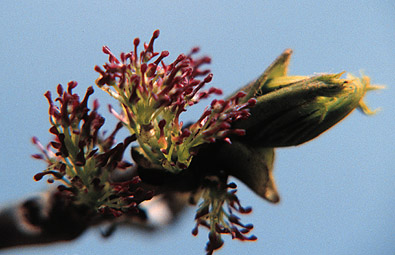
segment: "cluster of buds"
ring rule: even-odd
[[[213,253],[217,249],[221,248],[224,242],[220,235],[225,234],[231,235],[232,239],[237,239],[243,241],[254,241],[258,239],[254,235],[248,236],[247,235],[253,228],[253,224],[244,224],[240,222],[240,218],[234,213],[248,214],[253,210],[249,207],[245,208],[241,206],[240,202],[236,195],[237,187],[235,183],[230,183],[225,185],[223,181],[220,181],[212,177],[210,181],[208,178],[202,195],[203,201],[200,205],[195,217],[196,225],[192,232],[193,235],[197,235],[199,226],[209,229],[209,242],[207,243],[206,250],[208,255]]]
[[[99,129],[104,125],[104,118],[97,113],[98,101],[94,100],[92,112],[87,106],[89,97],[93,92],[93,88],[89,87],[81,103],[78,95],[72,91],[77,86],[77,82],[69,82],[66,92],[60,84],[57,88],[58,97],[54,100],[59,103],[58,107],[52,99],[49,90],[45,95],[49,103],[49,111],[51,128],[49,130],[54,136],[54,140],[44,147],[35,136],[32,140],[42,153],[31,155],[37,159],[44,160],[47,164],[47,169],[33,176],[36,181],[40,180],[46,175],[51,176],[47,182],[60,181],[64,184],[58,185],[58,190],[66,194],[78,205],[83,205],[94,210],[118,216],[127,211],[135,211],[139,202],[150,198],[150,194],[146,194],[139,187],[140,178],[136,177],[127,182],[117,183],[111,182],[111,173],[117,168],[124,169],[132,165],[123,160],[123,154],[127,146],[136,139],[131,135],[122,142],[114,146],[116,133],[123,126],[119,123],[113,132],[106,138],[100,138]]]
[[[204,143],[213,142],[217,139],[224,139],[229,142],[229,135],[233,134],[244,135],[244,129],[231,129],[231,122],[249,117],[248,108],[255,104],[255,99],[250,99],[240,105],[239,101],[245,94],[240,92],[227,100],[214,100],[204,112],[197,122],[188,127],[184,127],[179,115],[189,107],[212,94],[222,95],[222,90],[214,88],[204,91],[200,91],[203,86],[212,80],[212,75],[209,70],[200,70],[201,65],[211,62],[210,57],[192,58],[200,49],[194,48],[189,55],[180,54],[173,63],[166,65],[162,60],[169,55],[168,51],[155,52],[153,47],[155,39],[160,35],[158,29],[153,35],[149,43],[144,45],[144,49],[138,54],[138,46],[140,41],[137,37],[134,41],[134,51],[121,54],[118,60],[107,46],[103,47],[103,52],[109,55],[109,62],[103,66],[104,70],[96,65],[95,70],[101,74],[96,82],[98,86],[120,102],[122,109],[122,113],[118,115],[110,106],[110,111],[127,127],[131,134],[136,136],[142,154],[156,167],[177,173],[188,167],[198,146]],[[196,79],[203,76],[203,80]]]
[[[119,121],[114,131],[106,138],[100,138],[99,129],[104,125],[104,118],[97,113],[98,103],[94,101],[92,111],[87,107],[88,99],[94,90],[90,86],[81,102],[73,90],[78,83],[70,82],[66,92],[60,84],[57,89],[58,97],[53,101],[49,91],[45,95],[49,101],[50,131],[55,138],[47,147],[42,146],[36,137],[32,141],[42,152],[32,157],[46,161],[48,168],[34,176],[37,181],[47,175],[51,176],[47,182],[59,181],[64,183],[58,186],[59,191],[69,196],[74,203],[84,205],[103,213],[118,216],[126,212],[135,212],[142,201],[150,199],[154,194],[143,190],[140,177],[148,184],[163,185],[147,181],[151,179],[155,182],[159,179],[169,185],[176,183],[170,190],[183,191],[193,178],[190,191],[201,196],[202,201],[196,214],[196,226],[192,232],[196,236],[200,225],[209,229],[209,240],[206,249],[208,255],[223,246],[222,234],[228,234],[234,239],[245,241],[257,240],[254,235],[247,236],[254,226],[242,224],[236,213],[245,214],[251,212],[251,208],[243,208],[236,195],[235,183],[227,184],[229,175],[238,178],[257,194],[274,204],[280,200],[274,180],[273,167],[275,148],[299,145],[316,137],[337,123],[358,107],[366,114],[374,114],[362,100],[367,91],[381,88],[371,85],[368,77],[357,78],[350,75],[345,79],[341,78],[342,74],[322,74],[314,76],[288,76],[287,72],[292,50],[286,50],[268,67],[260,77],[224,100],[213,100],[196,122],[186,125],[180,120],[180,115],[189,107],[213,94],[221,95],[222,91],[214,87],[202,92],[202,87],[213,79],[210,71],[201,69],[202,65],[210,63],[210,57],[193,58],[199,49],[195,48],[187,55],[180,54],[173,63],[166,65],[163,60],[170,54],[166,51],[154,52],[154,41],[160,35],[157,29],[142,51],[138,53],[139,39],[134,40],[134,50],[128,53],[121,53],[119,59],[105,46],[102,51],[109,56],[109,61],[102,67],[96,66],[95,70],[101,75],[95,83],[119,102],[122,110],[118,114],[110,105],[109,110]],[[139,145],[132,148],[132,156],[137,164],[138,176],[118,184],[111,181],[111,173],[116,169],[126,169],[132,165],[123,160],[124,150],[135,140]],[[116,145],[114,138],[119,129],[125,125],[131,135]]]

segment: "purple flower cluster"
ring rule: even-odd
[[[243,214],[248,214],[253,210],[249,207],[245,208],[241,206],[240,202],[236,195],[237,187],[235,183],[231,183],[227,185],[220,181],[216,180],[209,180],[203,193],[203,201],[198,209],[195,217],[196,225],[192,232],[193,235],[197,235],[199,225],[209,229],[209,241],[206,247],[207,254],[211,254],[216,250],[222,247],[224,242],[221,237],[222,234],[229,234],[233,239],[237,239],[243,241],[254,241],[258,239],[254,235],[248,236],[247,235],[253,228],[253,224],[248,224],[246,225],[240,222],[240,218],[234,213],[237,212]]]
[[[292,49],[285,50],[264,72],[260,77],[224,100],[214,99],[196,122],[186,125],[181,120],[181,114],[194,105],[213,94],[221,95],[222,91],[216,88],[202,89],[213,77],[209,69],[201,68],[212,61],[209,57],[195,57],[200,48],[193,48],[189,54],[180,54],[170,65],[164,62],[169,55],[169,51],[154,52],[154,43],[160,34],[157,29],[148,43],[144,43],[142,51],[137,51],[141,41],[137,38],[133,41],[134,48],[131,52],[121,53],[118,59],[106,45],[102,50],[110,59],[102,67],[94,66],[100,76],[96,81],[97,86],[117,100],[121,109],[120,114],[110,105],[109,110],[119,121],[113,132],[103,138],[99,132],[105,120],[98,112],[98,102],[94,100],[92,110],[88,108],[88,100],[94,90],[90,86],[82,100],[72,90],[77,86],[77,82],[69,82],[66,90],[59,84],[57,88],[57,96],[53,101],[50,91],[44,95],[49,101],[50,132],[55,138],[45,147],[34,137],[33,142],[41,152],[32,156],[46,162],[47,168],[33,177],[37,181],[48,175],[48,182],[59,181],[58,192],[71,204],[84,206],[101,215],[116,217],[125,214],[140,215],[139,204],[155,195],[167,195],[174,191],[191,192],[191,203],[202,200],[195,217],[196,225],[192,232],[196,236],[201,225],[209,230],[209,240],[206,247],[207,255],[223,246],[222,234],[226,234],[241,241],[253,241],[258,238],[249,234],[254,227],[250,224],[242,224],[237,214],[248,214],[252,209],[242,207],[236,195],[236,183],[227,184],[229,175],[236,177],[257,194],[272,203],[277,203],[280,198],[277,191],[273,175],[274,152],[276,147],[295,146],[313,139],[337,123],[357,107],[367,114],[373,113],[362,100],[367,91],[381,88],[370,84],[368,77],[358,78],[351,76],[341,80],[342,73],[311,76],[287,76]],[[122,158],[128,146],[135,140],[138,144],[131,151],[136,164],[131,177],[125,181],[115,183],[111,177],[115,169],[129,169],[133,165]],[[115,136],[122,127],[126,127],[131,135],[119,143],[115,143]]]
[[[129,130],[131,134],[135,134],[143,155],[157,167],[176,173],[188,167],[192,159],[196,147],[204,143],[214,142],[217,138],[230,142],[229,135],[234,134],[242,135],[246,132],[241,129],[231,129],[231,123],[240,119],[246,119],[249,115],[248,108],[254,105],[257,100],[251,99],[243,104],[239,104],[240,98],[246,94],[241,92],[227,100],[214,100],[201,116],[198,121],[188,127],[184,127],[179,115],[189,107],[212,94],[221,95],[222,91],[216,88],[211,88],[206,91],[200,91],[203,86],[212,80],[212,75],[209,70],[202,70],[200,66],[211,62],[210,57],[193,58],[200,49],[194,48],[188,55],[180,54],[175,61],[168,65],[164,63],[164,59],[169,55],[169,51],[155,52],[153,47],[155,39],[160,35],[158,30],[153,33],[150,43],[144,44],[144,48],[138,55],[138,46],[140,41],[137,37],[134,41],[134,51],[127,53],[121,53],[119,59],[105,46],[102,51],[109,56],[109,62],[102,67],[96,66],[95,70],[100,73],[100,77],[96,80],[97,85],[120,102],[122,110],[121,114],[116,113],[114,109],[109,109]],[[197,79],[203,76],[202,80]]]
[[[77,204],[82,204],[101,212],[118,216],[127,211],[136,211],[138,203],[151,198],[152,194],[142,191],[139,187],[140,178],[136,177],[129,181],[120,183],[114,183],[110,181],[111,173],[117,168],[122,170],[132,165],[123,159],[123,154],[128,145],[135,140],[135,136],[129,136],[122,142],[115,145],[115,135],[122,125],[118,124],[113,132],[106,138],[99,137],[99,129],[104,125],[104,118],[97,111],[99,106],[97,100],[93,102],[93,111],[87,107],[89,97],[93,92],[93,88],[89,87],[82,102],[77,94],[73,93],[73,89],[77,86],[77,82],[69,82],[66,92],[60,84],[57,88],[58,97],[53,101],[49,90],[45,95],[49,103],[49,111],[51,127],[49,131],[54,135],[54,139],[45,148],[35,136],[32,140],[42,153],[33,155],[34,158],[44,160],[47,164],[47,169],[35,175],[34,179],[38,181],[46,175],[52,175],[47,181],[51,183],[55,180],[63,182],[57,189],[65,194]]]

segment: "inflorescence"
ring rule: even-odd
[[[57,97],[53,100],[49,91],[45,95],[49,103],[50,132],[55,138],[45,147],[34,137],[33,142],[41,152],[32,156],[46,162],[47,168],[33,177],[37,181],[48,175],[48,182],[59,181],[58,191],[75,204],[87,207],[94,212],[115,217],[127,213],[139,213],[139,204],[155,196],[157,190],[140,179],[148,170],[162,171],[168,176],[181,176],[193,168],[191,163],[203,145],[220,141],[221,160],[227,162],[217,162],[216,154],[208,158],[210,165],[205,169],[198,164],[200,174],[198,180],[200,186],[191,188],[192,195],[200,195],[201,201],[195,217],[196,225],[192,232],[196,236],[200,225],[209,229],[209,240],[206,249],[208,255],[223,246],[222,234],[228,234],[234,239],[245,241],[257,240],[254,235],[248,236],[254,226],[241,223],[236,213],[248,214],[252,209],[242,207],[236,195],[236,183],[227,184],[229,176],[237,177],[257,194],[270,202],[277,203],[279,199],[273,175],[274,147],[294,146],[309,141],[334,125],[358,107],[366,114],[373,113],[362,100],[366,92],[381,88],[370,84],[369,77],[340,79],[342,73],[311,76],[287,76],[287,70],[292,50],[285,50],[260,77],[225,100],[214,99],[196,122],[186,125],[180,120],[180,115],[193,105],[213,94],[221,95],[222,91],[216,88],[200,91],[213,77],[209,69],[200,69],[211,61],[209,57],[194,58],[200,49],[194,47],[188,55],[181,54],[171,64],[165,64],[164,59],[169,56],[169,51],[154,52],[154,43],[160,33],[156,30],[148,44],[144,42],[143,49],[138,53],[139,39],[133,40],[134,50],[116,57],[106,45],[103,50],[110,60],[101,67],[94,66],[100,76],[96,81],[97,86],[117,100],[121,108],[120,114],[110,105],[109,110],[119,121],[113,132],[106,137],[99,132],[105,120],[98,112],[99,104],[94,100],[92,110],[88,108],[88,100],[94,90],[90,86],[81,102],[74,90],[77,82],[69,82],[66,90],[59,84],[57,88]],[[139,144],[131,149],[138,171],[128,181],[114,182],[111,177],[115,169],[129,169],[133,165],[123,159],[123,153],[132,142]],[[124,126],[131,134],[120,143],[115,143],[115,134]],[[136,157],[144,158],[141,164]]]
[[[89,97],[93,92],[93,88],[89,87],[81,103],[78,95],[72,91],[77,86],[77,82],[69,82],[66,92],[60,84],[57,88],[58,97],[53,101],[49,90],[45,95],[49,103],[49,111],[51,127],[49,131],[55,138],[45,148],[35,136],[32,140],[42,153],[33,155],[34,158],[44,160],[47,164],[47,169],[35,175],[36,182],[46,175],[53,176],[47,180],[51,183],[55,180],[64,183],[58,186],[58,190],[64,194],[66,193],[76,204],[83,205],[95,210],[112,214],[118,216],[131,210],[136,211],[138,203],[151,198],[152,194],[143,192],[138,186],[141,181],[137,176],[128,182],[115,183],[110,181],[111,173],[116,169],[124,169],[132,165],[128,162],[123,160],[123,154],[128,145],[135,140],[135,136],[129,136],[122,142],[115,145],[114,137],[122,125],[118,124],[113,132],[106,138],[100,137],[99,132],[104,123],[104,118],[97,111],[99,106],[97,100],[93,102],[93,111],[87,107]]]
[[[197,235],[199,226],[209,229],[209,241],[206,247],[207,254],[212,254],[216,250],[222,247],[224,243],[223,239],[221,237],[222,234],[229,234],[233,239],[237,239],[243,241],[254,241],[258,239],[255,235],[247,236],[247,235],[253,228],[253,224],[244,224],[240,222],[240,218],[234,213],[237,212],[243,214],[248,214],[253,210],[249,207],[242,207],[239,200],[236,195],[237,187],[235,183],[230,183],[226,185],[224,182],[214,178],[206,179],[205,189],[202,196],[203,200],[198,209],[195,217],[196,225],[192,232],[193,235]]]
[[[172,172],[177,173],[188,167],[192,159],[195,148],[204,143],[213,142],[217,139],[223,139],[230,143],[229,134],[243,135],[245,131],[241,129],[231,129],[231,122],[249,117],[248,108],[254,105],[256,100],[252,99],[240,105],[238,100],[245,95],[242,91],[227,100],[214,100],[197,121],[188,127],[183,127],[183,123],[180,119],[180,114],[189,107],[212,94],[221,95],[222,91],[216,88],[211,88],[207,91],[200,91],[203,86],[212,80],[212,75],[209,70],[200,70],[201,66],[211,62],[210,57],[192,58],[200,49],[194,48],[188,55],[180,54],[175,61],[168,65],[162,60],[169,55],[169,51],[155,52],[153,47],[155,39],[160,35],[157,29],[149,43],[144,45],[144,49],[138,54],[138,46],[140,41],[137,37],[134,41],[134,51],[121,54],[119,59],[115,57],[108,47],[103,47],[103,52],[109,55],[109,62],[103,66],[104,70],[96,65],[95,70],[100,73],[100,78],[96,80],[97,85],[120,102],[122,109],[122,113],[118,115],[111,107],[111,110],[136,138],[143,153],[153,164]],[[203,80],[196,79],[203,76]]]
[[[33,155],[34,158],[44,160],[47,164],[47,169],[35,175],[34,179],[38,181],[46,175],[52,176],[47,181],[52,184],[56,180],[63,183],[57,187],[60,193],[65,194],[78,205],[83,205],[100,212],[118,216],[131,211],[137,212],[139,203],[150,198],[154,195],[153,191],[145,191],[140,187],[141,179],[137,176],[130,180],[120,183],[113,183],[110,176],[115,169],[125,169],[133,165],[123,160],[124,150],[134,141],[138,142],[140,152],[150,161],[153,166],[176,174],[188,168],[200,145],[214,142],[220,138],[231,145],[230,135],[245,135],[245,129],[231,129],[231,122],[250,117],[249,108],[254,106],[257,101],[253,98],[240,102],[246,94],[241,91],[226,100],[213,100],[196,122],[185,126],[179,117],[187,108],[212,95],[222,95],[222,90],[213,87],[205,91],[201,91],[202,87],[211,81],[213,76],[208,69],[200,70],[202,65],[210,63],[210,57],[193,58],[199,49],[194,47],[188,55],[180,54],[172,64],[165,64],[163,59],[170,54],[166,50],[160,53],[154,52],[153,45],[159,34],[157,30],[148,44],[144,44],[144,49],[138,54],[137,49],[140,41],[137,37],[134,41],[134,51],[121,54],[119,59],[115,57],[108,47],[103,46],[103,52],[109,56],[109,62],[101,68],[96,65],[95,69],[101,76],[95,81],[98,86],[119,101],[123,113],[117,113],[111,105],[108,110],[120,121],[113,132],[106,138],[100,136],[99,129],[104,125],[104,118],[97,112],[99,105],[96,99],[93,104],[93,111],[88,108],[88,98],[93,92],[93,88],[89,87],[81,103],[78,95],[72,91],[77,86],[77,82],[69,82],[66,92],[59,83],[57,89],[58,97],[53,101],[49,90],[45,95],[49,103],[50,132],[55,138],[45,148],[35,136],[32,141],[42,153]],[[208,255],[222,246],[221,234],[229,234],[241,240],[256,240],[254,236],[248,237],[244,236],[252,229],[252,225],[243,225],[232,211],[247,213],[252,210],[242,208],[235,194],[235,184],[225,185],[221,182],[208,182],[203,187],[203,201],[196,217],[195,236],[199,225],[205,226],[210,229],[207,251]],[[115,135],[125,125],[131,135],[122,142],[115,145]],[[229,211],[222,209],[226,203]]]

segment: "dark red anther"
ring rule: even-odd
[[[102,70],[101,67],[100,68],[97,64],[94,68],[94,70],[102,75],[106,74],[104,73],[106,72]]]
[[[53,141],[50,142],[50,143],[52,147],[56,149],[60,149],[61,148],[61,144]]]
[[[54,183],[55,180],[53,178],[49,178],[48,180],[47,178],[47,183],[51,184]]]
[[[245,96],[247,94],[243,91],[239,91],[235,96],[237,98],[241,98]]]
[[[174,65],[176,65],[180,62],[187,58],[184,54],[180,54],[174,62]]]
[[[197,236],[198,234],[198,226],[195,226],[192,231],[192,235]]]
[[[220,124],[220,130],[225,130],[230,128],[231,126],[231,124],[227,122],[224,122]]]
[[[204,83],[208,83],[212,80],[213,76],[213,75],[211,72],[206,78],[205,76]]]
[[[198,86],[201,82],[199,80],[195,79],[189,81],[189,86],[192,87]]]
[[[75,81],[70,81],[68,84],[67,88],[67,92],[71,95],[72,94],[72,90],[79,84]]]
[[[38,181],[42,179],[44,175],[45,175],[47,174],[43,172],[39,172],[41,173],[38,173],[33,177],[35,181]]]
[[[140,39],[139,38],[135,38],[133,42],[135,48],[139,45],[140,41]],[[137,53],[137,49],[135,49],[135,53]]]
[[[208,92],[209,94],[213,94],[222,95],[222,90],[220,89],[214,88],[216,87],[211,87]]]
[[[102,49],[103,53],[108,54],[112,54],[108,46],[103,46]]]
[[[161,131],[162,131],[165,125],[166,125],[166,121],[167,120],[163,119],[159,121],[158,126]]]
[[[160,31],[159,30],[155,30],[152,37],[153,38],[155,39],[159,37]]]
[[[195,68],[197,68],[202,65],[205,64],[210,64],[211,62],[211,58],[207,56],[205,56],[201,58],[196,60],[195,63],[196,61],[195,66]]]
[[[244,214],[248,214],[252,212],[252,208],[250,207],[245,207],[247,208],[240,207],[239,210],[239,212]]]
[[[256,241],[258,238],[254,235],[251,236],[246,239],[249,241]]]
[[[135,38],[133,42],[134,46],[134,53],[133,51],[134,57],[134,62],[137,61],[138,57],[138,54],[137,49],[140,42],[140,39],[139,38]]]
[[[120,57],[122,63],[125,63],[126,58],[126,54],[123,52],[121,52]]]
[[[155,39],[157,39],[159,36],[160,32],[159,30],[155,30],[151,39],[148,46],[147,47],[146,52],[150,52],[153,53],[153,46]]]
[[[155,65],[159,65],[159,64],[163,59],[169,55],[169,52],[167,51],[162,51],[160,55],[154,62]]]
[[[63,92],[63,88],[61,84],[58,84],[57,88],[57,92],[60,98],[62,96]]]
[[[192,48],[192,49],[189,55],[195,54],[199,52],[200,51],[200,47],[196,47]]]
[[[228,219],[231,223],[236,224],[242,226],[242,225],[239,220],[240,220],[240,218],[233,214],[232,214],[228,216]]]
[[[252,230],[254,228],[253,224],[246,224],[248,225],[244,225],[243,227],[249,230]]]
[[[58,135],[59,133],[58,128],[57,130],[56,126],[52,126],[49,130],[49,132],[55,135]]]
[[[202,91],[204,92],[200,92],[198,95],[198,97],[197,101],[201,101],[199,100],[204,99],[208,98],[209,94],[207,91]]]
[[[38,138],[34,136],[34,138],[33,136],[31,140],[33,144],[39,144],[39,142]]]
[[[225,242],[221,239],[220,235],[215,232],[210,232],[209,235],[209,242],[208,242],[206,247],[206,251],[211,252],[217,249],[221,248],[224,243]]]
[[[79,111],[80,117],[82,117],[84,109],[88,108],[87,107],[87,103],[90,95],[92,95],[94,92],[94,90],[92,86],[89,86],[87,90],[82,102],[76,107],[76,111]],[[86,109],[85,111],[87,111]]]
[[[31,157],[33,157],[35,159],[41,159],[39,160],[43,159],[43,156],[41,154],[32,154]]]
[[[62,179],[63,177],[64,176],[60,173],[56,171],[54,171],[50,170],[52,171],[47,171],[38,173],[33,177],[35,181],[38,181],[42,179],[43,177],[44,176],[49,174],[53,176],[56,179]]]
[[[47,99],[50,105],[53,105],[53,102],[51,96],[51,92],[49,91],[47,91],[44,95]]]

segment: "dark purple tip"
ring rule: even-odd
[[[103,46],[102,49],[103,53],[107,54],[111,54],[111,52],[108,46]]]
[[[63,93],[63,88],[61,84],[58,84],[57,88],[57,92],[60,97]]]
[[[153,34],[152,38],[155,39],[159,37],[160,31],[159,30],[155,30]]]
[[[197,225],[194,229],[193,227],[192,234],[192,235],[197,236],[198,234],[198,229]]]
[[[32,154],[31,156],[35,159],[43,159],[43,156],[40,154]]]
[[[199,52],[200,51],[200,47],[195,47],[191,49],[191,54],[195,54]]]
[[[56,126],[52,126],[49,130],[49,132],[55,135],[58,135],[59,133],[58,128],[57,130]]]
[[[211,72],[204,80],[205,83],[209,83],[212,79],[213,78],[213,74]]]
[[[38,181],[42,179],[44,175],[45,175],[47,174],[42,172],[41,173],[37,173],[37,174],[33,176],[35,177],[33,177],[35,181]]]
[[[158,127],[162,130],[166,123],[166,121],[167,120],[163,119],[159,121],[158,126]]]
[[[49,91],[47,91],[44,95],[47,99],[50,104],[52,105],[52,103],[51,92]]]
[[[34,136],[34,138],[33,136],[31,140],[33,144],[38,144],[39,142],[38,138]]]

